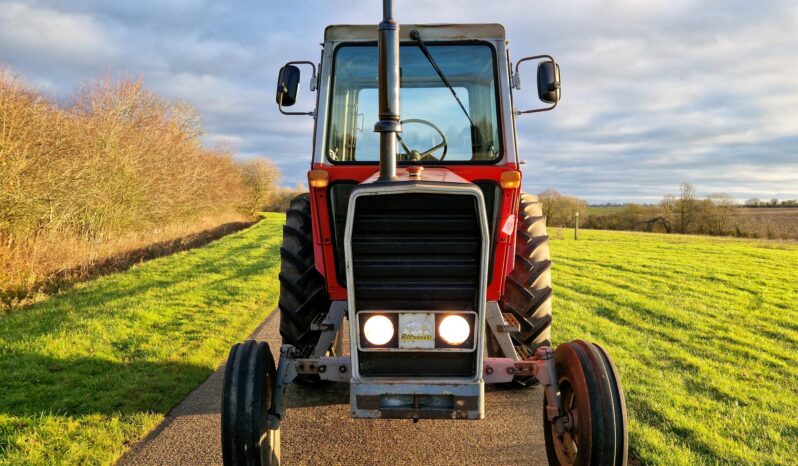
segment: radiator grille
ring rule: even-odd
[[[432,194],[413,194],[365,196],[358,199],[353,226],[352,249],[354,282],[358,309],[443,309],[447,308],[474,309],[479,284],[480,234],[476,201],[473,196]]]
[[[352,269],[356,312],[367,310],[476,310],[479,296],[482,237],[476,196],[459,194],[401,193],[357,197],[352,227]],[[359,352],[359,369],[364,376],[472,376],[475,372],[476,353],[418,352],[385,353]]]

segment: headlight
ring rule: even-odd
[[[392,321],[388,317],[381,315],[376,315],[367,319],[363,328],[363,332],[365,337],[368,342],[374,345],[383,345],[389,342],[394,337],[394,326]]]
[[[459,345],[465,342],[468,338],[470,334],[470,326],[466,319],[459,315],[449,315],[441,320],[438,330],[439,336],[447,343],[451,345]]]

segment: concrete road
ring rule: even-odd
[[[374,420],[352,419],[349,413],[348,384],[334,384],[321,390],[294,385],[289,388],[287,415],[281,426],[282,460],[284,465],[467,465],[547,465],[542,429],[542,390],[538,388],[516,390],[486,388],[486,418],[480,421],[422,420],[415,424],[408,420]],[[202,465],[221,464],[220,433],[220,404],[223,381],[223,367],[211,376],[170,413],[157,429],[138,443],[120,461],[119,465]],[[254,338],[267,340],[273,349],[279,349],[278,317],[276,312],[254,333]]]

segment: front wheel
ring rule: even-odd
[[[232,346],[225,368],[221,421],[223,462],[225,466],[267,466],[279,465],[279,430],[267,430],[268,414],[270,408],[276,375],[274,361],[268,343],[249,340]]]
[[[579,340],[557,346],[554,357],[563,411],[568,420],[564,433],[558,433],[554,424],[548,420],[544,409],[544,433],[549,465],[578,465],[625,466],[628,460],[627,433],[627,421],[624,396],[617,370],[605,350],[599,346]]]

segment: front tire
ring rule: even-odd
[[[596,465],[601,466],[626,466],[628,461],[627,432],[627,421],[624,397],[616,369],[606,352],[599,346],[580,340],[576,340],[556,347],[554,358],[563,410],[572,420],[572,427],[562,434],[558,433],[553,423],[548,420],[544,402],[544,435],[549,465],[578,466]]]
[[[222,449],[224,466],[268,466],[279,465],[279,430],[267,430],[268,416],[275,384],[276,372],[272,354],[267,343],[251,340],[233,346],[229,354],[225,369],[221,419]]]

